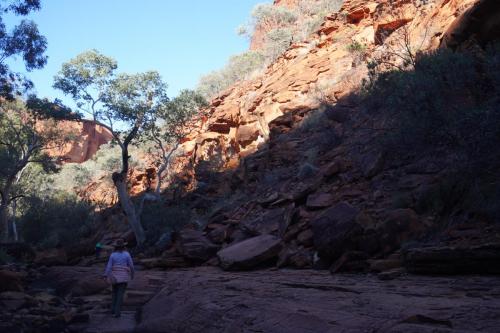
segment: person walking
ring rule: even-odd
[[[114,245],[114,251],[110,256],[106,267],[104,275],[112,286],[112,300],[111,309],[112,313],[116,318],[120,317],[123,298],[128,284],[134,277],[135,272],[132,259],[129,253],[125,248],[126,244],[123,239],[118,239]]]

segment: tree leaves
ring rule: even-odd
[[[44,54],[47,47],[47,41],[45,37],[41,35],[36,24],[32,21],[28,20],[23,20],[9,32],[0,15],[0,97],[12,100],[15,94],[20,94],[32,88],[32,83],[22,75],[11,71],[5,60],[14,56],[21,56],[28,71],[41,68],[46,64],[47,58]],[[22,16],[26,15],[33,10],[37,10],[41,7],[39,0],[16,0],[18,1],[5,1],[0,4],[0,14],[11,12]],[[3,4],[7,2],[7,5]]]

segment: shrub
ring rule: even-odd
[[[208,99],[210,99],[216,96],[226,88],[230,85],[225,81],[223,73],[224,69],[222,69],[218,71],[213,71],[207,74],[202,76],[199,81],[197,88],[197,91]]]
[[[495,75],[500,67],[490,61],[483,61],[471,54],[463,53],[455,53],[449,50],[441,50],[419,57],[414,71],[392,71],[380,74],[373,86],[368,89],[367,101],[370,109],[374,112],[383,112],[387,121],[388,132],[385,143],[387,148],[398,153],[423,152],[439,148],[454,149],[468,156],[470,161],[480,150],[479,159],[487,151],[492,150],[493,144],[498,143],[499,114],[496,108],[496,96],[500,91],[499,86],[495,84]]]
[[[160,201],[146,202],[141,218],[144,227],[146,231],[146,237],[149,244],[154,244],[165,234],[181,230],[183,226],[187,225],[191,219],[191,212],[189,208],[183,205],[167,206],[165,200],[163,197]]]
[[[379,143],[389,158],[401,160],[436,159],[448,169],[448,176],[436,187],[431,189],[417,200],[417,209],[421,211],[431,211],[441,214],[449,214],[458,204],[476,213],[494,219],[500,212],[498,201],[500,191],[498,169],[500,165],[500,114],[498,107],[500,92],[500,55],[498,46],[493,46],[481,55],[464,52],[455,52],[444,49],[421,55],[416,60],[414,70],[394,70],[387,72],[375,72],[376,66],[370,66],[372,82],[364,87],[364,96],[370,117],[378,119],[377,123],[383,124]]]
[[[261,53],[256,51],[250,51],[230,57],[226,65],[221,70],[215,71],[201,77],[197,89],[198,92],[208,99],[212,98],[236,82],[242,80],[246,79],[256,71],[263,67],[265,59]]]
[[[278,28],[270,31],[267,35],[265,40],[264,51],[265,56],[268,61],[274,61],[288,49],[293,40],[293,33],[292,29],[288,28]]]
[[[256,5],[252,11],[251,15],[253,20],[253,25],[254,29],[258,27],[269,28],[273,29],[279,27],[284,27],[289,26],[297,21],[298,17],[297,13],[294,11],[282,6],[276,6],[272,4],[266,3],[262,3]]]
[[[365,52],[366,48],[366,45],[364,45],[357,41],[352,41],[352,43],[347,46],[347,50],[352,53],[356,53]]]
[[[14,258],[10,256],[7,252],[2,249],[0,249],[0,265],[4,265],[9,263],[13,261],[14,259]]]
[[[344,1],[345,0],[321,0],[317,1],[305,0],[300,0],[298,6],[299,12],[303,15],[314,16],[318,16],[323,17],[331,13],[336,12],[340,9]]]
[[[64,193],[60,193],[50,198],[28,197],[23,205],[23,211],[19,223],[21,234],[24,240],[29,243],[45,248],[72,245],[79,239],[88,236],[91,229],[91,225],[93,218],[93,207],[86,203],[79,200],[75,197]]]
[[[264,46],[262,52],[250,51],[230,58],[227,64],[222,69],[211,72],[201,77],[196,90],[209,100],[236,82],[247,79],[253,73],[275,60],[286,51],[293,41],[300,41],[306,38],[322,24],[325,15],[337,11],[342,4],[343,0],[321,0],[317,1],[307,0],[302,0],[297,8],[293,10],[283,6],[278,6],[268,3],[257,4],[252,11],[250,24],[241,24],[236,30],[236,34],[249,37],[259,28],[266,32],[264,39]]]

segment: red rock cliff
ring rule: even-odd
[[[225,169],[239,164],[240,159],[257,151],[259,146],[268,140],[271,132],[270,123],[276,119],[292,111],[302,110],[306,112],[319,107],[319,99],[327,99],[333,102],[360,85],[367,72],[365,61],[359,61],[359,54],[349,51],[348,46],[355,41],[363,45],[365,49],[363,57],[369,57],[381,52],[390,45],[393,49],[399,47],[397,37],[392,34],[396,29],[406,25],[411,34],[411,43],[420,47],[421,52],[439,47],[444,32],[448,30],[454,21],[477,1],[473,0],[443,0],[429,1],[425,4],[419,1],[394,1],[382,0],[374,1],[346,0],[340,12],[327,16],[321,28],[306,42],[293,44],[288,51],[274,63],[259,77],[253,80],[238,83],[213,100],[210,108],[211,115],[202,134],[196,134],[182,146],[186,156],[190,156],[190,165],[210,164],[215,168]],[[289,4],[281,1],[277,4]]]
[[[68,121],[57,123],[61,130],[71,133],[74,138],[68,143],[62,147],[50,152],[52,156],[57,157],[66,163],[82,163],[93,157],[101,145],[105,144],[111,141],[112,135],[110,131],[92,122],[93,121],[83,120],[84,121],[76,122]]]

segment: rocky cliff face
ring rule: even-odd
[[[363,60],[383,51],[389,45],[401,47],[392,32],[405,25],[411,33],[411,44],[419,47],[421,52],[439,47],[443,35],[457,18],[476,1],[472,0],[460,1],[429,1],[425,3],[418,1],[361,1],[351,0],[345,2],[340,12],[328,16],[320,30],[307,42],[292,45],[288,51],[267,69],[263,75],[251,81],[242,82],[225,91],[212,102],[210,109],[211,115],[206,125],[204,132],[191,138],[182,147],[186,155],[192,156],[191,163],[194,168],[201,162],[211,164],[215,170],[222,170],[238,165],[241,159],[256,152],[269,138],[273,121],[285,115],[302,111],[302,117],[310,111],[318,108],[321,101],[325,100],[333,103],[359,86],[367,71]],[[360,43],[363,53],[349,51],[349,45],[355,42]],[[218,155],[217,160],[211,157]]]
[[[274,27],[267,27],[257,26],[254,31],[250,40],[250,50],[254,51],[261,50],[264,46],[266,33]],[[295,9],[298,5],[300,0],[275,0],[273,4],[276,6],[281,6],[286,7],[290,9]]]
[[[73,122],[67,121],[59,123],[58,125],[63,132],[71,133],[72,139],[62,147],[55,149],[50,152],[51,155],[58,158],[64,163],[82,163],[93,157],[101,145],[108,143],[112,140],[112,134],[106,129],[97,125],[91,121],[83,120],[79,122]]]
[[[173,246],[160,257],[143,263],[147,266],[177,267],[195,263],[220,263],[225,269],[249,269],[274,260],[278,265],[298,268],[329,267],[334,271],[371,269],[377,271],[402,266],[401,246],[440,228],[444,229],[433,240],[446,246],[411,252],[406,259],[416,272],[445,270],[455,272],[472,270],[488,272],[500,255],[500,228],[480,219],[470,219],[465,212],[458,212],[449,228],[438,224],[436,214],[419,211],[415,204],[438,187],[444,174],[442,168],[428,160],[389,162],[374,144],[375,130],[381,126],[381,119],[369,116],[354,93],[368,73],[367,62],[376,57],[389,56],[388,61],[398,62],[397,54],[409,45],[416,54],[445,46],[457,39],[456,31],[472,31],[467,18],[491,0],[375,1],[347,0],[339,12],[327,16],[323,25],[307,42],[294,44],[259,77],[235,85],[211,101],[208,118],[200,130],[185,139],[174,165],[174,175],[164,196],[174,200],[178,195],[195,212],[206,213],[202,231],[185,230],[178,235]],[[465,246],[467,250],[456,251],[448,246]],[[399,32],[402,28],[407,33],[403,44]],[[154,175],[148,171],[150,181],[154,182]],[[480,266],[475,260],[481,257]]]

